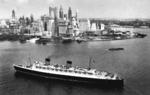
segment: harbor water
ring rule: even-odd
[[[46,45],[40,45],[29,43],[22,44],[18,42],[7,42],[9,41],[0,42],[0,95],[150,95],[150,38],[150,29],[133,29],[136,31],[147,34],[149,35],[143,39],[130,39],[126,40],[108,41],[95,41],[79,43],[74,42],[65,44],[61,43],[52,42]],[[57,82],[53,80],[39,79],[22,75],[16,75],[12,64],[29,64],[29,57],[31,57],[31,61],[38,60],[44,62],[44,58],[50,55],[52,59],[50,64],[60,64],[65,65],[66,61],[69,60],[73,61],[73,66],[88,67],[89,57],[91,57],[96,61],[92,64],[92,68],[95,68],[99,70],[106,71],[113,73],[117,73],[124,78],[124,87],[121,91],[116,89],[109,90],[107,89],[103,89],[96,87],[83,86],[79,85]],[[108,48],[119,48],[125,48],[121,51],[109,51]]]

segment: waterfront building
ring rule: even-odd
[[[48,31],[48,27],[47,29],[48,25],[48,20],[49,22],[50,17],[46,15],[43,15],[41,18],[42,22],[43,20],[44,31]]]
[[[69,23],[68,25],[66,34],[71,35],[69,36],[74,36],[73,26]]]
[[[51,34],[54,34],[55,30],[55,20],[52,16],[52,14],[50,17],[46,15],[42,16],[41,18],[43,25],[43,33],[42,31],[43,35],[44,36],[50,38],[54,35]]]
[[[19,22],[20,26],[26,26],[26,24],[25,17],[23,16],[19,18]]]
[[[8,24],[7,24],[6,20],[0,20],[0,28],[9,28]]]
[[[100,29],[101,31],[105,29],[105,24],[101,23],[100,25]]]
[[[91,31],[96,31],[97,30],[97,26],[96,23],[92,23],[91,26]]]
[[[0,34],[6,33],[10,33],[9,25],[8,21],[9,22],[7,19],[3,19],[1,20],[0,21]]]
[[[30,29],[30,33],[31,35],[42,36],[43,32],[44,28],[43,30],[43,25],[41,24],[43,24],[41,20],[37,20],[37,21],[32,22],[32,27]]]
[[[117,31],[121,31],[122,30],[120,25],[114,24],[112,24],[108,26],[108,28],[109,26],[111,30]]]
[[[76,16],[74,17],[72,17],[71,26],[72,24],[73,34],[71,35],[76,36],[78,36],[80,32],[79,30],[79,26],[78,23],[79,23],[76,18]]]
[[[53,34],[51,35],[56,37],[59,36],[58,27],[58,19],[59,19],[58,15],[59,15],[58,9],[59,8],[50,6],[49,9],[49,11],[50,21],[48,21],[49,23],[49,27],[53,28],[54,29],[49,29],[51,33],[52,32],[51,34]],[[61,8],[61,10],[62,10],[62,9]]]
[[[50,6],[49,9],[49,16],[47,15],[42,16],[41,19],[43,23],[43,29],[44,27],[43,34],[43,35],[49,38],[51,38],[53,36],[58,36],[59,35],[58,31],[57,27],[58,29],[58,24],[57,26],[58,22],[58,8],[56,7]],[[62,13],[62,8],[61,11]]]
[[[9,20],[9,28],[11,29],[11,33],[19,33],[19,22],[16,17],[15,11],[13,9],[12,12],[11,16],[13,17]]]
[[[59,34],[55,32],[57,32],[56,27],[57,29],[57,25],[58,13],[58,8],[53,6],[49,6],[49,16],[47,15],[42,16],[41,19],[43,23],[43,29],[44,27],[43,35],[50,38],[53,36],[55,36]]]
[[[72,18],[71,22],[72,26],[76,28],[77,26],[77,21],[75,17],[72,17]]]
[[[113,25],[109,25],[109,28],[114,31],[120,31],[121,34],[127,32],[128,35],[130,35],[132,38],[134,35],[133,29],[134,31],[133,27],[122,26],[115,24],[111,24]],[[128,32],[126,31],[130,31]]]
[[[68,22],[69,21],[65,20],[62,19],[58,21],[58,29],[60,37],[62,35],[63,35],[67,34],[67,30]]]
[[[48,31],[49,34],[48,34],[51,38],[54,34],[55,36],[55,26],[56,28],[55,24],[55,20],[54,19],[50,19],[48,22],[48,29],[49,33]]]
[[[89,31],[90,29],[90,20],[88,19],[80,19],[79,22],[79,29],[81,32],[85,31]]]

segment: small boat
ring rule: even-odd
[[[83,42],[87,42],[87,39],[79,37],[78,37],[74,40],[77,40],[75,41],[79,43]]]
[[[36,40],[36,43],[39,44],[46,44],[50,42],[51,42],[51,38],[38,38],[40,39]]]
[[[117,51],[124,50],[124,48],[110,48],[107,50],[112,51]]]
[[[74,40],[70,37],[62,37],[62,43],[69,43],[73,41]]]
[[[77,43],[81,43],[83,41],[80,40],[76,40]]]
[[[136,33],[135,36],[137,38],[144,38],[148,35],[146,34]]]
[[[72,61],[68,61],[67,60],[66,65],[62,65],[54,64],[56,65],[51,64],[51,60],[50,57],[46,57],[48,58],[45,58],[45,62],[35,61],[32,64],[30,60],[30,62],[29,65],[16,65],[14,64],[13,66],[16,71],[17,72],[28,75],[39,77],[51,79],[64,81],[76,83],[82,83],[88,85],[88,84],[96,86],[105,87],[122,88],[124,84],[124,79],[122,79],[119,75],[115,73],[111,73],[104,71],[100,71],[93,68],[91,68],[91,60],[90,58],[89,66],[88,68],[84,68],[76,66],[72,66]]]
[[[28,40],[27,41],[27,42],[34,43],[36,43],[37,40],[39,40],[39,38],[32,38]]]

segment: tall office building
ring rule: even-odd
[[[75,16],[77,20],[78,17],[78,9],[76,9],[76,11]]]
[[[59,18],[63,19],[64,17],[63,9],[61,5],[60,7],[59,14]]]
[[[55,7],[54,10],[55,10],[55,14],[54,16],[57,20],[59,18],[59,14],[58,7]]]
[[[68,12],[68,19],[71,20],[72,18],[72,12],[71,7],[69,7]]]
[[[17,18],[15,16],[15,10],[12,10],[12,19],[13,19]]]
[[[58,18],[58,8],[56,7],[51,7],[50,5],[49,10],[49,17],[53,19],[56,18]]]

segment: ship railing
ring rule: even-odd
[[[74,71],[76,72],[74,73],[85,74],[83,75],[87,74],[90,75],[94,75],[94,73],[82,68]]]
[[[53,68],[45,66],[35,66],[36,68],[41,69],[50,70],[54,71],[67,72],[71,73],[82,74],[87,75],[85,74],[90,75],[95,75],[93,73],[82,70],[75,70],[65,69],[57,68]]]
[[[18,66],[23,67],[21,66],[24,66],[19,64]]]
[[[93,73],[84,71],[82,70],[72,70],[74,71],[70,70],[66,70],[69,71],[70,73],[70,71],[77,74],[82,74],[87,75],[85,74],[89,75],[93,75]]]
[[[93,73],[87,72],[87,74],[92,75],[93,75]]]
[[[53,66],[56,68],[58,68],[60,66],[57,64]]]

